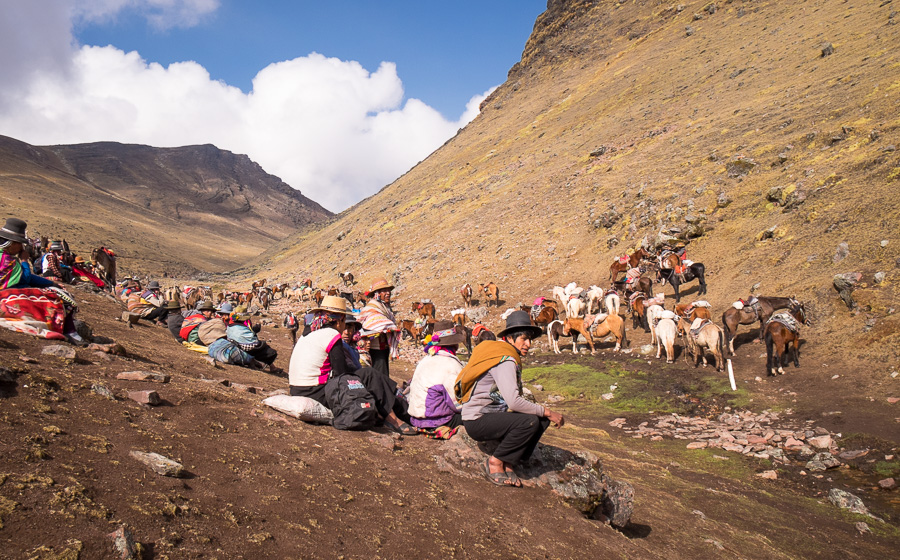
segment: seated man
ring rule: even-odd
[[[127,307],[129,312],[138,314],[143,318],[155,324],[164,324],[168,311],[163,305],[163,301],[160,292],[160,286],[158,282],[154,280],[149,283],[147,289],[141,293],[138,289],[134,291],[128,296]]]
[[[170,300],[172,301],[167,301],[165,306],[168,313],[166,319],[166,325],[173,336],[179,343],[184,341],[180,334],[185,318],[182,312],[182,306],[178,300]]]
[[[54,241],[49,245],[49,250],[44,259],[43,268],[43,276],[58,282],[71,282],[72,276],[71,268],[63,264],[62,257],[62,252],[64,248],[61,241]]]
[[[541,328],[533,325],[525,311],[515,311],[508,316],[505,328],[497,334],[500,340],[483,342],[476,346],[469,361],[459,374],[454,387],[456,396],[463,403],[462,418],[468,435],[477,441],[499,440],[499,444],[485,463],[485,475],[493,484],[520,487],[522,483],[513,469],[514,464],[529,459],[543,433],[551,422],[559,426],[564,425],[564,416],[525,399],[522,392],[521,359],[531,347],[531,341],[542,334]]]

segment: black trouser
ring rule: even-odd
[[[153,309],[150,313],[141,318],[151,321],[156,320],[160,321],[165,322],[168,315],[169,310],[164,307],[158,307]]]
[[[383,374],[387,379],[389,376],[389,371],[390,349],[376,350],[369,350],[369,352],[372,362],[372,368]]]
[[[325,397],[325,384],[320,385],[303,387],[290,385],[289,387],[290,391],[290,396],[301,396],[310,398],[318,402],[327,408],[329,407]]]
[[[409,422],[408,403],[403,399],[397,397],[397,384],[386,375],[384,375],[373,367],[364,367],[352,373],[358,376],[374,399],[376,404],[376,410],[381,417],[386,418],[392,410],[403,422]]]
[[[500,440],[499,444],[493,453],[494,457],[508,463],[515,464],[528,459],[531,455],[545,430],[549,427],[550,420],[536,415],[513,412],[498,412],[484,414],[476,420],[465,420],[463,423],[469,436],[478,441]]]
[[[273,364],[278,354],[276,350],[270,347],[267,343],[264,342],[259,348],[248,352],[253,358],[267,365]]]

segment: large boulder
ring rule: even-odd
[[[524,486],[548,489],[588,517],[606,522],[616,527],[627,526],[633,511],[634,489],[629,483],[611,479],[604,471],[599,458],[590,452],[573,452],[550,445],[539,444],[531,458],[515,469]],[[438,454],[434,455],[439,470],[470,478],[482,478],[484,462],[496,447],[496,442],[479,443],[469,437],[462,426],[456,436],[443,443]]]

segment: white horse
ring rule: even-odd
[[[559,286],[555,286],[552,291],[553,298],[559,301],[562,309],[565,309],[566,303],[568,298],[563,287]]]
[[[725,361],[724,357],[725,335],[722,328],[710,321],[702,318],[697,318],[689,327],[689,331],[685,337],[686,346],[685,361],[688,362],[688,352],[694,357],[694,368],[702,360],[704,369],[707,365],[705,352],[706,348],[713,354],[717,371],[724,371]],[[695,337],[694,331],[698,331]]]
[[[655,304],[649,306],[645,311],[647,320],[651,333],[651,344],[657,343],[657,337],[655,325],[662,316],[665,310],[662,306]]]
[[[576,297],[568,300],[565,307],[567,319],[570,318],[582,318],[584,315],[584,303],[578,298]]]
[[[611,293],[604,298],[604,303],[606,307],[606,312],[612,314],[619,315],[620,306],[621,302],[619,297],[617,293]]]
[[[587,292],[588,300],[587,308],[586,312],[590,314],[594,312],[594,303],[598,301],[602,300],[603,296],[604,290],[598,286],[592,285]]]
[[[675,355],[674,350],[674,343],[676,335],[676,325],[674,319],[661,318],[655,328],[657,344],[657,359],[661,358],[661,349],[664,345],[666,350],[667,363],[673,363]]]

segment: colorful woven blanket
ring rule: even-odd
[[[63,333],[63,325],[66,314],[64,302],[58,293],[51,289],[26,288],[0,290],[0,326],[8,329],[49,339],[65,340]]]

